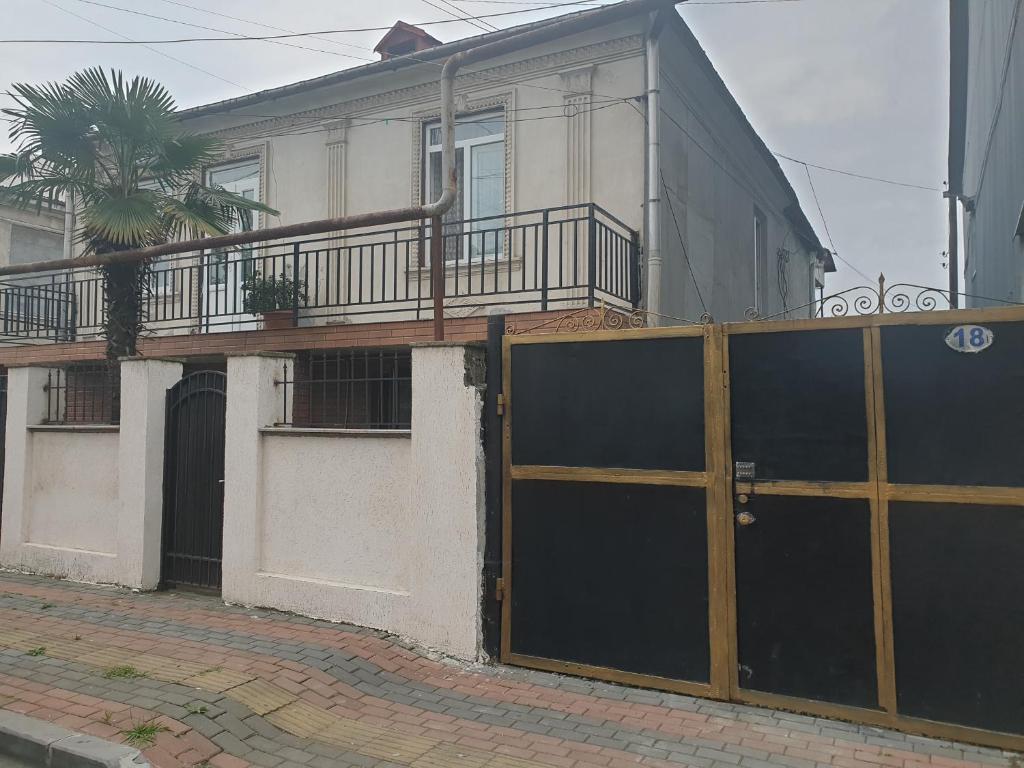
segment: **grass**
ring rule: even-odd
[[[110,726],[113,724],[113,714],[110,710],[105,710],[101,719],[100,718],[100,722],[105,725]]]
[[[157,734],[170,730],[168,728],[155,722],[154,719],[140,723],[133,724],[133,728],[121,732],[125,738],[125,742],[131,746],[142,749],[151,746],[155,741]]]
[[[31,649],[27,651],[27,655],[35,657],[41,656],[45,655],[46,647],[37,647]]]
[[[199,704],[192,702],[194,703],[187,703],[184,707],[189,714],[196,715],[203,715],[207,713],[208,709],[206,705]]]
[[[102,676],[107,679],[133,679],[147,677],[144,673],[131,666],[116,666],[106,670]]]

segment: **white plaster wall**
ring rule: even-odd
[[[16,368],[9,370],[2,526],[0,533],[0,565],[79,581],[113,583],[138,588],[154,588],[159,580],[165,395],[167,388],[181,377],[181,363],[149,359],[122,361],[121,426],[42,426],[47,413],[45,368]]]
[[[225,486],[224,600],[263,606],[390,631],[460,658],[475,659],[479,654],[483,527],[484,466],[481,433],[482,398],[469,371],[470,358],[480,352],[458,345],[414,347],[412,431],[391,436],[354,436],[336,432],[267,429],[281,404],[273,383],[285,361],[280,357],[241,356],[228,359],[229,392],[247,392],[249,397],[228,398]]]
[[[27,523],[27,544],[87,551],[115,556],[119,498],[119,477],[118,464],[119,434],[115,432],[95,432],[63,431],[32,432],[29,443],[32,454],[32,481]]]
[[[406,437],[334,437],[264,434],[263,439],[261,572],[332,584],[342,589],[407,595],[413,577],[408,560],[398,554],[412,547],[415,526],[409,501],[410,440]]]

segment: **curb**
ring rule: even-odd
[[[139,750],[68,730],[50,723],[12,712],[0,710],[0,754],[23,760],[34,766],[50,768],[151,768]]]

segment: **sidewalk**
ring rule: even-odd
[[[224,606],[215,598],[176,593],[143,594],[0,572],[0,707],[112,740],[126,740],[126,731],[153,741],[143,752],[157,768],[265,766],[271,768],[358,766],[388,768],[612,768],[689,765],[704,768],[813,768],[817,765],[910,768],[965,768],[978,765],[1024,768],[1024,764],[1006,753],[825,720],[502,667],[467,667],[425,657],[381,633],[266,611]]]

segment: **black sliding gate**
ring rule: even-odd
[[[521,665],[799,711],[1016,749],[1024,748],[1024,670],[1018,662],[1024,621],[1024,310],[1018,308],[673,328],[506,336],[503,349],[503,547],[501,652],[503,660]]]
[[[212,589],[220,589],[223,535],[226,375],[218,371],[200,371],[186,376],[167,391],[161,583],[167,586],[185,586]]]

